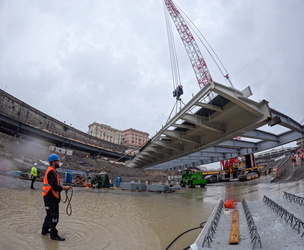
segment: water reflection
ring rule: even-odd
[[[48,236],[41,236],[40,231],[45,214],[40,189],[41,183],[35,183],[37,190],[29,190],[31,182],[0,175],[0,243],[1,249],[79,249],[163,249],[179,234],[191,228],[198,226],[203,221],[207,220],[213,209],[220,199],[232,198],[238,202],[245,198],[249,200],[262,200],[264,194],[270,197],[282,196],[284,191],[295,193],[304,192],[303,181],[293,183],[275,184],[259,183],[254,181],[241,183],[218,183],[209,185],[204,188],[186,189],[182,191],[169,194],[161,194],[119,191],[96,190],[84,188],[74,188],[74,194],[72,202],[73,211],[72,216],[67,216],[65,212],[66,204],[60,204],[60,220],[58,226],[59,234],[66,238],[66,242],[58,242],[50,240]],[[178,240],[170,249],[182,249],[194,242],[200,231],[196,230]]]

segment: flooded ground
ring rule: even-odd
[[[165,249],[176,236],[189,229],[198,226],[201,222],[206,221],[220,199],[232,198],[239,202],[244,198],[248,200],[262,200],[264,194],[270,197],[282,196],[284,191],[292,193],[304,193],[304,180],[280,184],[269,184],[265,177],[247,182],[238,182],[218,183],[209,185],[204,188],[186,189],[173,193],[162,194],[142,192],[131,192],[115,190],[97,190],[79,187],[74,188],[72,203],[72,215],[68,216],[65,210],[67,204],[60,203],[60,220],[57,227],[60,235],[67,239],[63,243],[50,240],[48,236],[41,236],[41,227],[45,214],[40,189],[42,183],[35,183],[36,190],[30,190],[30,181],[23,180],[0,174],[0,249],[46,249],[50,250],[65,249],[143,249],[151,250]],[[178,240],[170,249],[182,249],[193,243],[201,230],[194,230]]]

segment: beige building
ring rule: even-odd
[[[88,126],[90,135],[95,136],[101,139],[117,144],[123,145],[131,148],[135,148],[135,149],[139,148],[146,143],[149,139],[149,134],[135,129],[130,128],[122,131],[111,127],[111,126],[106,125],[95,122]]]
[[[120,144],[134,148],[139,148],[145,144],[149,139],[149,134],[145,132],[140,131],[135,129],[130,128],[125,130],[124,129],[121,133],[122,137],[122,143]]]
[[[110,126],[104,124],[100,124],[96,122],[94,122],[87,127],[89,127],[89,131],[88,133],[93,136],[95,136],[101,139],[117,144],[121,144],[121,131]]]

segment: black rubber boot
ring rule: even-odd
[[[61,237],[58,235],[56,236],[51,236],[51,239],[54,240],[61,241],[65,241],[65,238]]]
[[[43,235],[45,235],[51,232],[50,231],[49,229],[45,230],[43,228],[41,234]]]

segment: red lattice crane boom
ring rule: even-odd
[[[179,34],[184,45],[193,68],[200,88],[204,87],[208,83],[213,81],[208,69],[205,61],[193,36],[186,22],[181,14],[175,5],[172,0],[164,0],[165,4],[172,19],[176,27]]]

